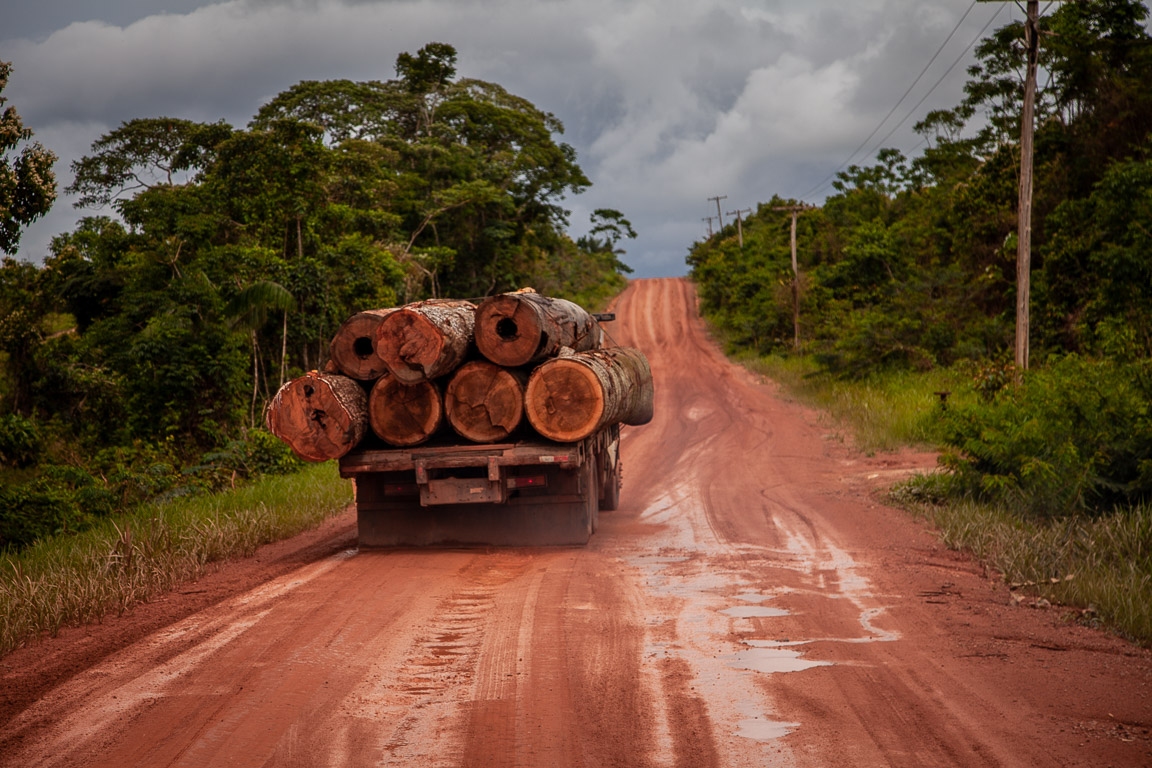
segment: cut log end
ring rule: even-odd
[[[445,339],[436,326],[421,314],[402,308],[381,325],[377,339],[377,347],[389,370],[396,378],[405,383],[415,383],[426,379],[441,356]]]
[[[392,445],[402,447],[417,445],[426,441],[440,429],[444,418],[443,401],[438,387],[431,381],[422,381],[409,385],[390,375],[385,375],[376,382],[369,398],[369,419],[373,432],[384,441]]]
[[[477,310],[476,323],[477,330],[476,342],[481,354],[497,364],[512,367],[523,366],[534,360],[548,340],[542,328],[542,317],[537,306],[514,295],[500,295],[485,301]]]
[[[519,367],[556,355],[562,347],[570,347],[579,352],[598,348],[601,338],[599,326],[591,315],[578,305],[566,300],[546,297],[530,292],[519,292],[511,294],[503,294],[486,299],[476,310],[475,342],[482,355],[496,364],[512,367]]]
[[[463,365],[453,376],[445,392],[445,408],[448,422],[459,435],[473,442],[501,442],[519,427],[523,418],[524,386],[525,375],[518,371],[506,369],[486,361],[474,361]]]
[[[539,366],[530,377],[525,396],[525,409],[531,424],[542,436],[561,442],[572,442],[586,438],[600,429],[616,424],[638,425],[646,423],[652,418],[654,392],[649,364],[641,351],[631,348],[615,347],[570,354],[555,358]]]
[[[349,452],[365,436],[367,424],[367,398],[359,384],[345,377],[316,372],[312,372],[287,383],[278,391],[269,406],[266,416],[266,424],[270,431],[285,442],[301,458],[308,461],[323,461],[339,458]]]
[[[363,381],[373,381],[388,370],[386,363],[376,352],[376,335],[380,324],[394,309],[365,310],[354,315],[343,323],[331,340],[329,348],[329,356],[340,372],[349,377]]]
[[[394,376],[405,383],[413,383],[446,375],[463,363],[473,345],[473,335],[475,306],[469,302],[454,300],[429,300],[408,305],[391,314],[381,323],[376,335],[376,350]]]
[[[603,388],[594,371],[576,361],[561,357],[538,369],[529,382],[525,397],[526,414],[533,428],[546,438],[560,442],[572,442],[580,440],[595,432],[602,420],[605,406]]]

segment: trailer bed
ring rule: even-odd
[[[447,442],[416,447],[356,450],[340,459],[340,475],[354,479],[361,548],[453,544],[528,545],[585,544],[596,527],[602,496],[609,502],[604,508],[614,508],[619,479],[617,452],[619,428],[607,429],[579,443],[557,443],[539,438],[498,444],[463,444]]]

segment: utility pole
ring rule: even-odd
[[[799,319],[799,279],[797,253],[797,242],[796,233],[798,216],[800,212],[816,207],[802,204],[792,206],[784,206],[774,207],[773,210],[789,212],[791,216],[791,233],[790,237],[791,249],[791,262],[793,274],[792,288],[794,328],[794,348],[799,349],[800,342]]]
[[[719,226],[722,231],[724,225],[722,216],[721,212],[720,201],[727,198],[726,194],[725,196],[718,196],[706,198],[710,201],[715,201],[717,208],[717,217],[719,222]]]
[[[709,216],[701,218],[708,223],[709,240],[713,237],[713,233],[712,222],[715,217]]]
[[[1024,33],[1027,55],[1024,97],[1021,125],[1020,152],[1020,170],[1018,204],[1017,292],[1015,352],[1016,380],[1020,381],[1021,373],[1029,367],[1030,288],[1033,177],[1033,150],[1034,112],[1038,50],[1039,0],[1027,0],[1026,17],[1024,24]],[[1003,0],[981,0],[985,2]]]
[[[1038,51],[1038,0],[1028,0],[1025,27],[1025,39],[1027,50],[1027,64],[1021,134],[1021,156],[1018,216],[1017,301],[1015,359],[1018,379],[1021,372],[1028,369],[1029,361],[1030,291],[1030,257],[1032,225],[1031,220],[1033,184],[1033,151],[1034,107]]]
[[[745,209],[738,209],[735,211],[730,211],[728,215],[733,215],[736,217],[738,228],[738,238],[739,246],[742,250],[744,243],[742,233],[742,224],[741,213],[746,212],[751,213],[751,208]]]

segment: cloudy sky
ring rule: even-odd
[[[624,259],[643,277],[684,275],[687,247],[708,233],[703,217],[717,213],[712,197],[722,195],[721,213],[755,206],[776,193],[817,203],[829,192],[828,179],[862,145],[857,161],[870,161],[877,145],[896,147],[912,156],[922,143],[910,126],[930,109],[958,104],[970,55],[965,51],[994,16],[989,31],[1021,15],[1014,3],[898,0],[505,0],[0,0],[0,58],[14,64],[6,96],[41,143],[59,155],[57,174],[61,188],[71,181],[70,166],[104,133],[133,118],[167,116],[245,126],[262,103],[302,79],[389,79],[397,55],[436,40],[457,47],[459,75],[494,81],[559,117],[593,187],[568,201],[574,237],[587,231],[588,212],[597,207],[617,208],[630,218],[639,234]],[[19,258],[40,261],[52,236],[71,229],[82,212],[63,194],[50,214],[25,231]],[[931,60],[919,82],[899,101]]]

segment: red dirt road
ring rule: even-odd
[[[1152,764],[1152,653],[1068,621],[1059,612],[1011,605],[1008,591],[961,555],[943,549],[922,524],[880,502],[878,490],[901,474],[933,463],[924,455],[856,455],[817,414],[779,398],[773,386],[724,361],[696,318],[692,287],[682,280],[636,281],[620,299],[611,335],[648,352],[656,380],[656,419],[645,427],[625,429],[622,509],[601,515],[600,528],[587,548],[417,550],[357,552],[346,521],[264,553],[260,562],[231,565],[179,595],[115,620],[19,651],[3,660],[4,720],[0,728],[0,764],[7,766],[369,766],[1140,766]]]

